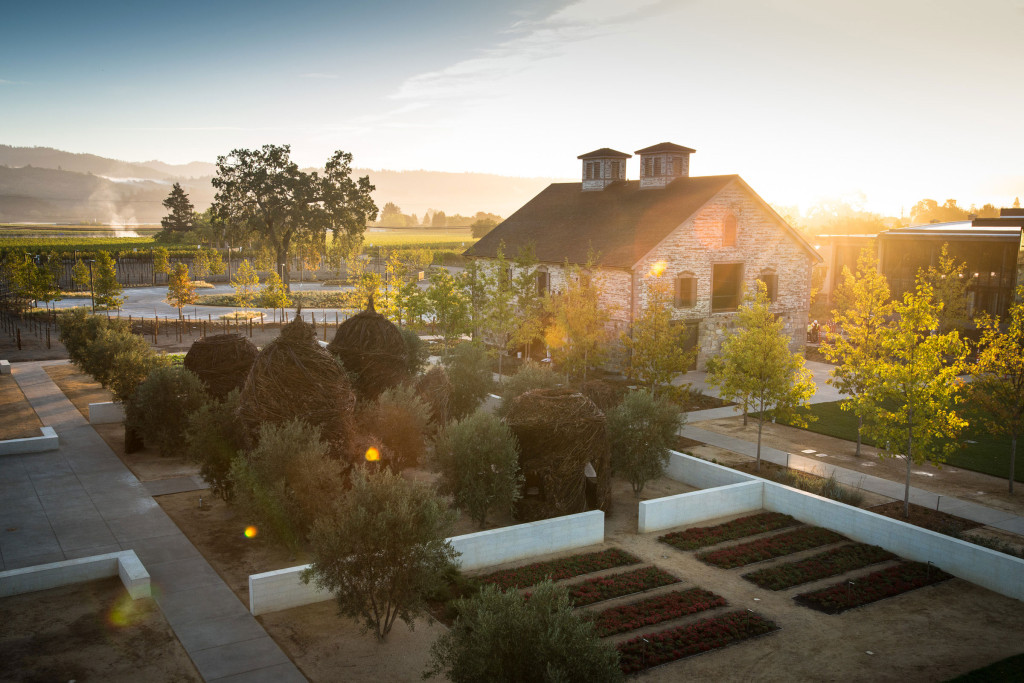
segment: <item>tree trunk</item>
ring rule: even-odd
[[[861,453],[862,437],[862,430],[863,420],[861,416],[858,416],[857,440],[855,456],[859,457]]]
[[[290,292],[290,268],[287,261],[288,253],[288,243],[284,241],[280,247],[275,248],[275,252],[276,260],[275,269],[281,268],[281,277],[286,291]]]
[[[1011,437],[1011,453],[1010,462],[1009,485],[1009,492],[1012,496],[1014,492],[1015,468],[1015,458],[1017,439],[1016,434]]]
[[[743,404],[743,425],[744,427],[748,426],[748,402],[745,397]]]
[[[906,462],[906,476],[905,487],[904,510],[905,518],[909,519],[909,494],[911,478],[912,454],[912,426],[908,430],[907,454],[905,454]],[[911,411],[911,421],[913,413]]]
[[[756,457],[756,471],[760,473],[761,447],[761,439],[764,420],[763,410],[760,415],[759,423],[758,428],[758,435]]]

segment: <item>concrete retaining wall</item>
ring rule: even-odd
[[[54,428],[46,426],[41,428],[42,436],[17,439],[12,439],[0,441],[0,456],[41,452],[59,449],[59,440]]]
[[[11,374],[11,368],[10,364],[8,360],[0,360],[0,375]]]
[[[119,576],[132,599],[151,596],[149,574],[132,549],[120,552],[75,559],[0,572],[0,597],[4,597],[43,590],[97,579]]]
[[[761,510],[763,503],[763,487],[761,481],[749,481],[641,502],[639,506],[638,532],[645,533],[696,523],[708,519]]]
[[[448,539],[461,556],[456,560],[464,571],[601,543],[604,539],[604,513],[599,510],[459,536]],[[307,585],[300,580],[299,575],[309,565],[304,565],[249,576],[250,611],[254,615],[277,611],[330,599],[331,593],[317,590],[312,583]]]
[[[867,511],[771,482],[764,482],[764,509],[791,515],[803,522],[831,529],[854,540],[880,546],[905,558],[922,562],[931,562],[949,573],[978,585],[1019,600],[1024,600],[1024,560]]]
[[[700,489],[706,489],[753,481],[760,481],[760,479],[733,469],[671,450],[669,460],[664,473],[670,478]]]
[[[89,422],[93,425],[120,423],[124,421],[125,417],[124,406],[116,402],[89,403]]]

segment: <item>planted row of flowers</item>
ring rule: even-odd
[[[837,614],[849,609],[870,603],[952,578],[952,576],[934,567],[923,563],[907,561],[855,579],[851,582],[843,582],[824,589],[798,595],[794,599],[800,604],[831,614]]]
[[[568,587],[569,596],[574,605],[579,607],[679,582],[678,578],[654,566],[650,566],[634,570],[587,580],[581,583]]]
[[[719,525],[708,527],[696,527],[658,537],[659,540],[681,550],[692,550],[711,546],[722,542],[746,537],[795,525],[800,523],[789,515],[773,512],[764,512],[733,520]]]
[[[497,585],[503,589],[529,587],[547,578],[556,581],[616,567],[640,563],[639,559],[627,552],[614,548],[592,553],[581,554],[549,561],[535,563],[512,569],[495,572],[479,577],[480,583]]]
[[[744,610],[712,617],[687,625],[652,634],[646,634],[621,643],[617,647],[620,653],[620,667],[625,674],[635,673],[648,668],[732,644],[756,636],[778,630],[778,626],[774,622],[755,613]]]
[[[818,527],[802,527],[791,531],[724,549],[699,553],[697,559],[722,568],[731,568],[786,555],[845,540],[843,536],[830,530]]]
[[[776,591],[831,576],[842,574],[846,572],[896,558],[897,556],[877,546],[862,544],[854,544],[828,550],[805,559],[764,568],[743,575],[743,578],[763,588]]]
[[[597,614],[594,620],[596,631],[600,638],[652,625],[684,616],[726,605],[726,600],[712,592],[699,588],[693,588],[685,591],[675,591],[629,604],[604,610]]]

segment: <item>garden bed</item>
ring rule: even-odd
[[[0,375],[0,440],[36,437],[40,436],[40,430],[42,424],[12,375]]]
[[[904,504],[901,500],[884,504],[868,508],[871,512],[950,536],[958,537],[962,532],[983,526],[979,523],[930,508],[910,503],[910,518],[904,517]]]
[[[922,587],[942,582],[954,577],[933,566],[923,563],[907,561],[852,580],[839,583],[821,590],[796,595],[794,599],[797,603],[828,614],[837,614],[847,610],[891,597]]]
[[[718,525],[707,527],[695,527],[661,536],[657,539],[682,551],[694,550],[715,545],[722,542],[742,538],[799,524],[797,520],[783,513],[765,512],[743,517]]]
[[[727,548],[696,554],[697,559],[720,568],[728,569],[787,555],[846,540],[843,536],[833,531],[818,527],[802,527],[795,530]]]
[[[579,584],[568,586],[569,598],[577,608],[614,598],[622,597],[679,582],[677,577],[653,566],[651,566],[608,576],[589,579]]]
[[[504,590],[511,588],[526,588],[546,579],[557,581],[616,567],[640,563],[639,559],[627,552],[613,548],[602,551],[577,555],[544,562],[540,562],[491,573],[478,577],[480,583],[495,585]]]
[[[726,605],[728,601],[714,593],[700,588],[693,588],[685,591],[675,591],[629,604],[607,609],[597,614],[594,619],[595,629],[599,637],[605,637],[660,623],[703,611]]]
[[[625,674],[637,673],[649,668],[726,646],[757,636],[769,633],[780,629],[775,623],[758,614],[746,610],[729,613],[699,621],[695,623],[656,633],[646,634],[621,643],[617,647],[620,653],[620,667]]]
[[[781,590],[820,579],[838,575],[884,561],[896,559],[896,555],[877,546],[858,543],[829,550],[799,561],[786,563],[744,574],[743,578],[763,588],[775,591]]]

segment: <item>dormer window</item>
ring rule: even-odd
[[[582,176],[582,191],[599,191],[611,184],[623,179],[625,175],[624,170],[625,161],[630,155],[608,148],[602,148],[577,157],[583,161]]]
[[[662,159],[659,157],[654,157],[653,163],[654,175],[658,176],[662,175]]]
[[[641,189],[664,188],[677,179],[688,177],[689,173],[688,156],[696,150],[665,142],[635,152],[641,157]]]
[[[621,169],[623,164],[618,160],[614,160],[610,162],[611,168],[611,180],[615,181],[620,179],[622,175]]]
[[[601,178],[601,162],[597,161],[589,161],[585,163],[585,180],[596,180]]]

